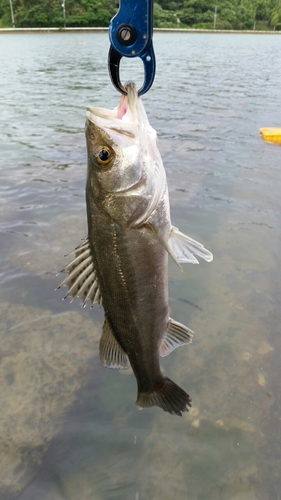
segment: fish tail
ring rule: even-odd
[[[148,393],[144,392],[138,392],[138,396],[136,404],[139,408],[155,406],[158,406],[163,409],[163,410],[172,414],[182,416],[182,413],[188,410],[187,406],[191,406],[191,398],[187,393],[171,380],[167,377],[163,377],[163,379],[154,389],[154,390]]]

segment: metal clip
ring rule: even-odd
[[[152,41],[153,23],[153,0],[120,0],[120,4],[119,11],[112,19],[109,26],[109,36],[111,44],[108,57],[109,72],[112,83],[120,93],[127,94],[121,82],[119,73],[120,63],[122,57],[139,57],[143,60],[145,78],[143,85],[138,92],[139,95],[146,93],[152,85],[155,76],[156,64]]]

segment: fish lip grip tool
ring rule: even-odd
[[[154,51],[152,42],[153,26],[153,0],[120,0],[120,4],[118,12],[111,20],[109,27],[109,36],[111,44],[108,56],[108,64],[110,77],[113,84],[116,89],[123,94],[127,93],[120,80],[119,68],[122,56],[131,58],[136,57],[140,57],[143,62],[144,68],[144,81],[142,86],[139,90],[137,94],[142,95],[148,91],[152,85],[155,76],[156,64]]]

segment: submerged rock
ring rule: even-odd
[[[75,402],[75,392],[86,382],[89,363],[97,349],[100,332],[88,318],[83,319],[79,312],[70,312],[54,315],[50,311],[28,307],[21,305],[11,308],[9,303],[1,303],[2,326],[0,372],[1,396],[0,431],[0,497],[4,498],[22,490],[31,479],[36,468],[40,464],[52,438],[59,431],[66,413]]]

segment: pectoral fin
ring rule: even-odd
[[[212,253],[205,249],[203,245],[182,233],[178,229],[173,226],[172,227],[168,241],[168,242],[164,239],[157,229],[151,223],[144,225],[153,232],[156,236],[161,244],[166,250],[171,257],[181,270],[183,273],[183,270],[180,263],[189,263],[200,264],[195,256],[196,255],[202,258],[208,262],[210,262],[214,259]]]
[[[148,223],[144,226],[152,232],[154,233],[160,243],[178,266],[183,273],[183,271],[182,267],[179,263],[176,256],[174,254],[168,242],[165,241],[165,240],[159,232],[152,224]]]
[[[68,271],[68,275],[60,284],[57,288],[58,289],[65,285],[68,286],[69,289],[64,299],[72,295],[73,300],[77,297],[81,298],[83,302],[82,306],[84,307],[88,298],[93,306],[96,302],[102,305],[102,300],[96,275],[92,258],[88,237],[77,248],[68,255],[75,253],[75,258],[60,272]]]
[[[210,263],[213,259],[212,253],[205,249],[203,245],[189,237],[179,231],[176,227],[172,226],[172,228],[169,239],[169,246],[171,250],[172,255],[174,255],[176,259],[176,262],[189,263],[199,263],[195,256],[200,257]]]
[[[103,332],[102,336],[100,340],[99,351],[101,363],[105,366],[111,368],[122,368],[127,369],[129,366],[129,359],[127,355],[121,347],[117,341],[114,336],[109,322],[105,316],[103,327]]]
[[[162,340],[160,346],[160,356],[164,357],[170,354],[174,350],[178,347],[192,342],[193,331],[188,328],[180,323],[170,318],[169,321],[167,332],[165,336]]]

